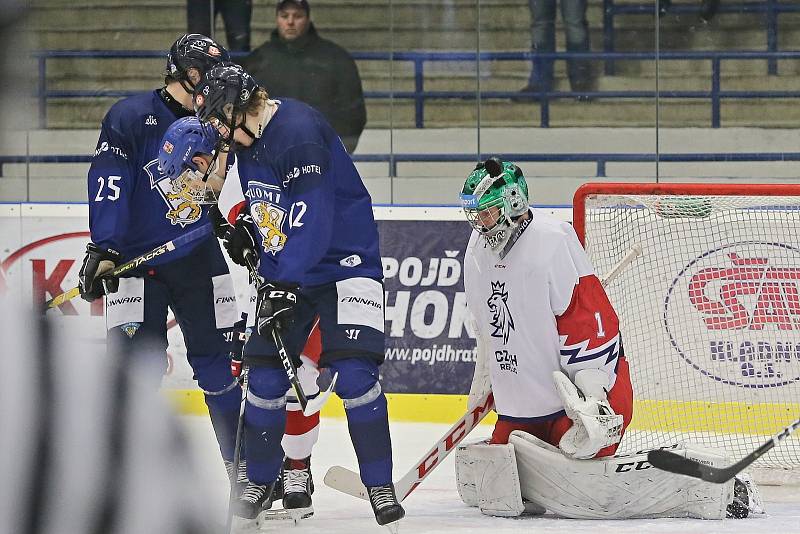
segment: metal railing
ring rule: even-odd
[[[578,53],[484,52],[353,52],[351,56],[360,61],[401,61],[412,62],[414,67],[414,91],[365,91],[364,96],[368,99],[408,99],[414,101],[416,128],[423,128],[425,119],[425,101],[431,99],[459,99],[463,100],[520,98],[519,91],[429,91],[424,88],[425,66],[428,62],[530,61],[535,58],[562,61],[575,58],[605,61],[612,60],[655,61],[657,55],[653,52]],[[721,122],[720,110],[722,99],[785,98],[800,98],[800,89],[793,91],[728,91],[721,88],[722,61],[761,60],[771,61],[800,59],[800,51],[765,52],[761,51],[689,52],[668,51],[657,54],[660,61],[691,60],[707,60],[710,66],[711,89],[692,91],[661,90],[658,94],[661,99],[708,99],[711,106],[711,126],[719,129]],[[47,99],[54,98],[123,97],[139,92],[123,90],[49,90],[47,86],[47,61],[56,58],[101,58],[105,59],[166,57],[162,51],[120,51],[98,50],[86,51],[65,50],[61,51],[42,51],[34,53],[38,63],[38,93],[39,124],[41,128],[47,128]],[[655,97],[656,92],[647,90],[621,90],[582,92],[548,91],[539,93],[539,126],[545,128],[550,126],[550,101],[578,97],[593,98],[648,99]]]
[[[800,3],[794,2],[783,2],[776,0],[766,0],[759,2],[744,2],[736,1],[730,2],[726,0],[718,5],[717,14],[734,13],[749,13],[764,14],[766,36],[765,51],[773,53],[778,51],[778,17],[780,13],[800,12]],[[603,0],[603,50],[608,53],[615,52],[615,34],[614,19],[616,15],[625,14],[654,15],[660,3],[654,0],[648,3],[633,4],[627,3],[615,4],[614,0]],[[667,9],[667,14],[677,14],[700,13],[703,9],[701,2],[693,4],[671,4]],[[768,59],[768,74],[777,75],[777,58]],[[614,75],[614,61],[605,61],[605,74]]]
[[[800,161],[800,152],[776,153],[672,153],[668,154],[640,153],[577,153],[543,154],[520,153],[498,154],[482,154],[468,153],[456,154],[412,153],[354,154],[352,157],[355,162],[369,163],[382,162],[388,163],[389,177],[396,177],[398,163],[423,162],[473,162],[482,161],[491,156],[498,156],[506,161],[523,162],[558,163],[595,162],[596,168],[595,177],[606,177],[606,164],[610,162],[628,163],[725,162],[767,162]],[[93,156],[85,155],[0,155],[0,178],[3,174],[3,165],[11,163],[89,163]]]

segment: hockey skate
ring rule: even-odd
[[[285,459],[282,471],[283,496],[282,500],[284,509],[297,524],[298,520],[313,516],[312,496],[314,489],[313,480],[310,468],[310,457],[302,460]]]
[[[261,512],[268,510],[272,504],[272,497],[273,484],[265,485],[258,485],[249,481],[239,498],[233,504],[233,512],[235,516],[245,519],[253,520],[257,518]]]
[[[238,499],[246,487],[248,482],[246,468],[246,460],[241,460],[238,466],[238,472],[234,474],[234,466],[232,461],[224,460],[225,468],[230,482],[234,497]]]
[[[380,486],[368,487],[367,491],[377,523],[388,528],[391,532],[396,533],[398,529],[398,521],[404,517],[405,511],[397,499],[395,492],[394,486],[392,483]]]
[[[751,514],[765,514],[759,490],[752,479],[747,473],[742,472],[734,478],[733,499],[731,503],[727,506],[726,518],[745,519]]]

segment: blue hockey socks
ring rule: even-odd
[[[373,360],[358,358],[349,358],[335,361],[330,364],[331,371],[339,373],[336,388],[336,392],[343,400],[347,418],[349,431],[358,461],[362,481],[368,488],[392,483],[392,455],[388,421],[387,403],[378,381],[378,366]]]

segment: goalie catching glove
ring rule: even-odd
[[[563,435],[559,443],[559,447],[565,455],[580,459],[593,458],[601,449],[620,442],[622,434],[623,416],[615,413],[608,403],[607,395],[608,375],[600,369],[584,369],[575,373],[575,384],[563,373],[559,371],[553,372],[553,379],[558,393],[563,403],[566,414],[573,422],[573,426]]]
[[[86,301],[91,302],[107,294],[117,292],[119,284],[119,279],[111,273],[120,262],[121,258],[120,253],[112,249],[105,249],[91,242],[86,245],[86,253],[79,274],[79,288],[81,297]]]

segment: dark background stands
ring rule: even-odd
[[[214,8],[213,19],[216,19],[217,14],[221,14],[225,27],[228,50],[244,52],[250,51],[252,0],[213,0]],[[197,33],[208,36],[212,36],[211,0],[187,0],[187,33]]]
[[[361,81],[356,64],[347,51],[331,41],[320,37],[310,20],[307,2],[283,1],[278,4],[275,29],[270,39],[241,61],[242,67],[266,88],[271,98],[290,97],[303,101],[320,111],[339,135],[349,153],[354,151],[366,123],[366,110]]]

